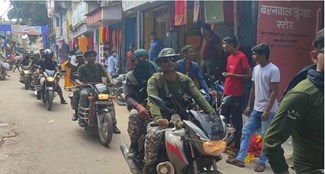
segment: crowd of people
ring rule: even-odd
[[[206,115],[217,117],[215,110],[200,93],[198,89],[203,89],[211,96],[215,95],[212,89],[205,81],[204,74],[213,74],[219,79],[225,79],[223,97],[232,96],[232,103],[222,111],[226,124],[231,124],[235,128],[234,141],[232,148],[236,153],[228,156],[227,163],[240,167],[245,167],[245,159],[248,152],[250,140],[253,134],[260,129],[263,140],[263,150],[254,171],[264,172],[268,160],[274,173],[287,174],[288,169],[281,146],[291,135],[293,142],[293,168],[298,173],[311,173],[324,168],[324,100],[323,96],[324,86],[324,29],[318,32],[313,44],[314,48],[310,54],[315,66],[308,66],[293,80],[280,103],[277,100],[279,83],[281,74],[279,68],[270,61],[271,53],[267,43],[260,43],[251,49],[253,59],[256,65],[252,68],[249,64],[247,56],[239,50],[239,42],[235,36],[229,36],[220,40],[218,36],[211,31],[210,25],[201,25],[201,31],[204,38],[200,54],[201,59],[200,64],[195,62],[197,55],[193,46],[189,45],[184,46],[179,54],[172,48],[165,48],[155,32],[151,32],[151,39],[150,50],[136,49],[134,44],[130,44],[130,50],[127,54],[127,68],[126,81],[123,87],[129,112],[128,131],[131,143],[128,157],[132,158],[138,154],[140,136],[146,135],[144,146],[144,173],[153,173],[159,149],[159,145],[162,138],[162,134],[159,129],[167,127],[171,117],[151,101],[145,102],[149,95],[157,96],[176,105],[176,109],[182,119],[186,119],[183,112],[187,105],[186,98],[191,96]],[[118,60],[116,52],[108,52],[105,64],[95,63],[97,52],[90,50],[84,53],[79,51],[70,54],[69,58],[62,66],[66,69],[65,88],[81,85],[87,83],[98,83],[102,81],[102,77],[106,77],[110,83],[114,83],[112,76],[118,73]],[[78,120],[78,111],[88,109],[87,97],[92,90],[87,88],[73,88],[74,112],[72,120]],[[57,70],[58,66],[53,59],[53,53],[48,49],[40,51],[40,59],[37,63],[44,69]],[[243,106],[244,83],[249,79],[252,83],[247,106]],[[66,104],[60,85],[57,89],[62,104]],[[114,127],[113,132],[117,134],[122,132],[116,127],[117,119],[113,114]],[[28,61],[24,59],[20,62],[26,66],[31,66],[37,61]],[[222,60],[222,51],[230,54],[226,60]],[[249,118],[243,126],[242,113]],[[152,127],[150,123],[157,123],[159,127]],[[243,113],[243,107],[247,107]]]

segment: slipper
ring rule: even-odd
[[[230,164],[234,165],[238,167],[245,167],[245,162],[240,161],[235,158],[230,158],[225,161],[229,164]]]
[[[262,164],[257,164],[254,169],[255,172],[263,172],[265,170],[266,166]]]

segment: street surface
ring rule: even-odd
[[[128,113],[126,107],[115,105],[117,114],[118,126],[122,132],[119,136],[114,134],[109,149],[100,144],[96,134],[87,132],[75,122],[71,121],[72,111],[70,104],[64,105],[59,104],[59,99],[58,95],[54,100],[52,111],[47,111],[44,105],[41,101],[37,101],[33,91],[25,90],[22,85],[18,80],[18,71],[8,73],[12,76],[7,79],[0,82],[0,174],[126,174],[130,173],[127,165],[120,151],[119,145],[123,142],[129,143],[127,131],[127,125]],[[225,163],[226,155],[224,155],[223,160],[217,163],[219,170],[226,174],[250,174],[255,173],[253,169],[256,163],[256,160],[244,168],[239,168]],[[268,164],[265,174],[273,173]],[[64,91],[65,99],[69,102],[68,96],[70,92]],[[63,79],[60,80],[63,88]]]

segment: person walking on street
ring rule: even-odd
[[[252,59],[258,64],[254,67],[252,77],[252,85],[249,96],[248,105],[243,113],[249,118],[243,128],[242,132],[240,148],[239,152],[236,158],[230,158],[225,162],[235,165],[239,167],[245,167],[245,160],[247,153],[249,149],[251,137],[257,130],[261,128],[262,138],[263,138],[266,131],[273,118],[274,115],[278,107],[278,103],[276,99],[280,80],[280,72],[277,66],[269,61],[270,50],[268,45],[264,43],[252,47]],[[265,170],[265,166],[267,159],[263,153],[261,153],[257,164],[254,170],[256,172],[262,172]]]
[[[236,37],[232,37],[228,36],[223,39],[223,47],[224,51],[230,53],[230,55],[227,60],[226,71],[221,74],[226,78],[225,82],[224,91],[224,96],[232,96],[233,99],[231,104],[223,110],[223,114],[225,117],[225,121],[228,125],[231,122],[236,130],[234,134],[234,151],[238,151],[240,147],[240,141],[243,123],[242,118],[242,98],[244,91],[244,86],[245,80],[249,80],[251,77],[252,71],[247,59],[246,55],[237,49],[238,41]]]
[[[155,62],[157,58],[159,53],[163,48],[163,44],[161,40],[157,37],[157,33],[155,32],[151,32],[150,36],[151,40],[149,53],[149,57],[152,62]]]
[[[225,64],[223,60],[222,59],[222,48],[220,39],[211,29],[210,25],[208,24],[203,24],[201,27],[201,31],[203,38],[203,40],[200,52],[201,54],[201,61],[200,63],[204,74],[213,75],[219,80],[221,80],[225,77],[222,76],[222,72],[223,72],[225,68]]]
[[[284,152],[281,146],[289,137],[291,135],[293,143],[293,165],[294,169],[297,174],[321,174],[324,169],[324,28],[316,34],[316,37],[313,43],[314,49],[310,54],[311,59],[316,65],[316,70],[312,69],[308,71],[307,79],[303,80],[287,93],[281,102],[278,110],[266,133],[263,144],[263,151],[267,157],[274,173],[279,174],[289,174],[288,170],[288,166],[283,155]]]
[[[130,49],[127,53],[127,71],[132,71],[135,65],[134,58],[133,59],[134,55],[135,45],[134,43],[131,43],[129,49]]]
[[[139,49],[134,52],[134,59],[135,65],[134,69],[126,74],[126,82],[123,86],[123,91],[126,97],[127,107],[129,111],[129,115],[128,128],[127,130],[129,135],[131,144],[128,156],[129,158],[133,158],[138,152],[139,146],[139,140],[142,136],[146,134],[146,122],[151,118],[150,113],[147,106],[145,106],[143,102],[148,97],[146,88],[148,79],[152,76],[152,74],[156,72],[158,68],[154,66],[157,64],[152,63],[149,59],[148,53],[143,49]]]
[[[118,59],[116,53],[117,52],[112,52],[114,53],[110,55],[107,59],[107,72],[113,76],[117,73],[118,69],[117,67],[118,65]]]

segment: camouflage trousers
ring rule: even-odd
[[[161,129],[160,127],[151,127],[150,124],[152,123],[156,123],[153,121],[149,123],[147,127],[147,133],[145,141],[144,150],[145,148],[145,154],[144,159],[145,165],[154,165],[157,161],[159,151],[161,142],[164,134],[161,132],[158,133],[157,131]]]
[[[128,126],[127,130],[130,138],[131,143],[138,143],[140,136],[146,133],[146,125],[145,120],[141,119],[138,115],[138,111],[136,109],[132,109],[129,114]]]

